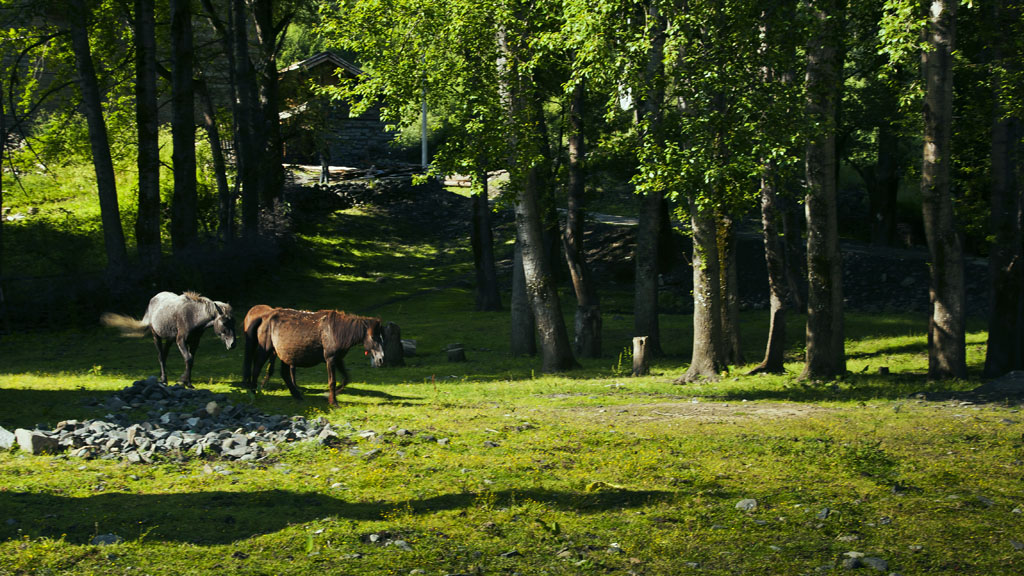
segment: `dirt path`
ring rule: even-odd
[[[638,403],[608,406],[576,407],[567,410],[579,417],[584,417],[601,422],[648,422],[683,420],[689,420],[705,423],[733,423],[746,420],[771,420],[801,418],[827,413],[830,409],[808,403],[755,403],[733,402],[724,403],[687,401],[677,402]]]

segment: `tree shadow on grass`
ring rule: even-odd
[[[16,428],[34,428],[38,425],[51,427],[64,420],[75,419],[82,420],[92,418],[101,418],[111,410],[103,407],[103,403],[118,391],[110,391],[80,388],[65,390],[45,390],[0,388],[0,425],[12,431]]]
[[[923,340],[920,342],[915,342],[887,347],[871,352],[862,352],[848,353],[845,357],[849,360],[858,360],[876,358],[883,358],[890,355],[911,354],[927,354],[928,350],[927,341]]]
[[[252,492],[230,492],[220,491],[168,494],[107,493],[81,498],[44,493],[27,493],[0,491],[0,504],[5,522],[0,525],[0,538],[37,537],[64,538],[72,544],[88,544],[96,534],[113,533],[126,540],[181,542],[203,545],[225,544],[284,529],[289,526],[326,518],[338,518],[356,521],[373,521],[382,519],[385,513],[398,509],[411,509],[416,514],[428,514],[440,511],[466,509],[475,505],[480,495],[473,493],[456,493],[409,501],[350,502],[318,493],[303,493],[284,490],[264,490]],[[673,492],[620,490],[592,493],[536,489],[502,491],[490,494],[499,504],[508,505],[527,500],[540,502],[561,510],[584,513],[639,507],[673,498]]]
[[[939,381],[929,380],[926,374],[903,373],[886,375],[872,374],[856,374],[850,373],[840,380],[825,382],[804,382],[798,381],[780,388],[758,387],[732,391],[714,397],[715,400],[727,401],[758,400],[813,403],[818,402],[866,401],[877,400],[901,400],[918,397],[930,399],[934,397],[951,397],[969,392],[963,387],[977,384],[961,381]]]
[[[350,397],[371,398],[378,399],[388,403],[400,403],[407,404],[411,401],[424,400],[420,396],[400,396],[377,390],[357,388],[350,384],[345,387],[338,387],[336,394],[339,402],[343,402],[346,396]],[[329,387],[325,383],[321,385],[297,386],[303,395],[303,402],[326,396]],[[288,392],[287,386],[282,383],[270,382],[267,387],[261,387],[261,397],[268,390],[276,392],[284,391]],[[249,390],[245,383],[240,381],[229,384],[239,392],[248,394]]]
[[[97,419],[110,420],[106,417],[112,410],[105,403],[121,390],[100,390],[80,388],[63,390],[46,390],[7,388],[0,388],[0,426],[12,431],[17,428],[33,429],[39,426],[52,429],[61,421],[74,419],[79,420]],[[302,401],[295,401],[288,397],[276,397],[260,396],[254,404],[263,413],[288,415],[305,414],[314,409],[328,408],[325,396],[326,388],[302,388],[306,398]],[[355,388],[350,386],[340,390],[337,397],[339,404],[361,404],[354,401],[346,401],[346,398],[371,398],[394,406],[420,406],[422,398],[411,396],[398,396],[381,391]],[[138,421],[149,420],[147,412],[155,406],[144,406],[128,414]],[[238,404],[249,403],[250,398],[233,396],[228,401]]]

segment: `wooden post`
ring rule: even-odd
[[[633,367],[632,376],[639,376],[649,374],[649,368],[647,356],[647,336],[633,337]]]

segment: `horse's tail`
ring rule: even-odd
[[[257,376],[254,372],[257,355],[256,352],[258,344],[258,332],[265,318],[274,309],[266,305],[256,305],[250,309],[243,321],[244,341],[243,382],[255,390]]]
[[[136,337],[145,335],[149,327],[149,323],[126,315],[107,312],[101,315],[100,320],[103,325],[109,327],[119,330],[123,336],[131,336]]]
[[[262,318],[258,318],[244,326],[244,347],[243,382],[246,386],[250,386],[255,390],[255,379],[253,373],[253,365],[256,356],[255,352],[258,341],[257,335],[259,327],[262,323]]]

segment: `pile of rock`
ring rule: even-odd
[[[52,431],[38,426],[35,430],[17,429],[13,434],[0,428],[0,447],[9,448],[16,444],[27,453],[59,453],[69,449],[72,456],[87,458],[122,459],[132,462],[151,462],[156,454],[171,457],[203,456],[234,460],[254,460],[262,457],[281,443],[309,440],[329,443],[338,439],[338,435],[324,418],[309,420],[302,416],[266,415],[251,405],[232,405],[225,396],[205,390],[163,385],[153,378],[137,382],[96,405],[112,411],[102,419],[61,421]],[[139,414],[142,410],[146,415],[140,420]]]

